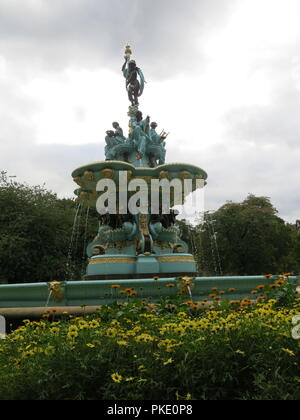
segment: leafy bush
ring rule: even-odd
[[[262,303],[233,305],[216,304],[214,308],[204,309],[201,304],[164,301],[157,305],[139,300],[102,306],[96,315],[76,317],[65,314],[63,318],[57,320],[55,310],[37,322],[28,320],[0,343],[0,399],[53,399],[57,400],[72,399],[148,400],[152,399],[165,400],[194,399],[205,400],[264,399],[285,399],[296,400],[300,398],[300,373],[299,362],[300,350],[297,341],[291,338],[293,316],[300,313],[300,299],[296,297],[290,308],[279,307],[276,300],[267,300]]]

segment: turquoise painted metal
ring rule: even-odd
[[[137,293],[135,297],[149,300],[155,303],[165,297],[171,296],[175,297],[181,295],[184,299],[189,300],[192,296],[193,301],[202,301],[206,299],[211,300],[209,296],[212,292],[212,287],[217,287],[225,292],[221,299],[237,300],[250,295],[251,290],[262,284],[268,285],[273,283],[278,277],[267,279],[263,276],[250,276],[240,277],[197,277],[192,280],[190,284],[191,296],[187,288],[182,289],[182,280],[179,278],[139,279],[128,279],[118,282],[111,280],[80,281],[64,282],[59,285],[60,294],[53,293],[53,285],[46,283],[20,284],[4,285],[0,286],[0,308],[25,308],[44,307],[45,312],[51,307],[70,307],[86,305],[87,306],[97,306],[118,301],[127,301],[126,294],[119,293],[126,287],[134,289]],[[296,287],[300,285],[299,277],[290,277],[288,281]],[[112,288],[113,285],[121,285],[119,289]],[[233,293],[228,290],[232,288],[236,289]],[[175,287],[168,287],[171,283]]]
[[[89,261],[84,280],[115,280],[136,279],[154,276],[172,277],[183,275],[196,276],[196,263],[186,243],[180,239],[180,232],[176,224],[177,213],[172,208],[177,205],[182,205],[187,195],[205,186],[207,175],[203,169],[193,165],[181,163],[165,164],[167,134],[163,129],[159,135],[156,131],[157,123],[150,121],[150,117],[143,118],[137,99],[143,93],[143,84],[139,85],[138,74],[142,83],[144,78],[142,73],[130,59],[132,52],[128,45],[125,52],[125,63],[122,69],[131,103],[128,113],[129,119],[129,136],[125,137],[122,129],[116,121],[112,123],[114,130],[107,130],[105,140],[105,151],[106,161],[87,164],[73,171],[72,177],[80,188],[75,190],[78,202],[90,207],[96,207],[99,213],[99,225],[97,235],[87,248],[87,254]],[[132,210],[132,203],[138,203],[136,210]]]

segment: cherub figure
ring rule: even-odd
[[[131,102],[132,106],[139,105],[138,97],[142,95],[144,87],[144,77],[142,72],[140,68],[138,68],[134,60],[130,60],[130,56],[126,55],[125,58],[125,62],[122,67],[122,71],[124,76],[126,80],[126,89],[128,93],[128,97],[130,102]],[[139,76],[140,82],[138,79]]]
[[[166,149],[166,145],[165,140],[168,134],[163,131],[161,134],[157,134],[156,130],[157,126],[157,122],[152,122],[150,126],[151,128],[149,134],[150,139],[152,144],[156,145],[160,147],[160,152],[159,163],[160,165],[165,163]]]

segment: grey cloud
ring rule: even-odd
[[[69,64],[81,66],[88,65],[107,67],[119,71],[124,43],[131,43],[141,66],[147,67],[147,72],[155,77],[170,76],[178,72],[194,70],[199,61],[204,65],[204,59],[201,55],[201,47],[205,40],[205,34],[214,29],[229,16],[236,0],[166,0],[84,0],[53,0],[38,7],[24,0],[21,7],[14,2],[0,5],[0,51],[17,62],[31,61],[49,68],[61,68]]]
[[[286,90],[279,96],[275,102],[268,106],[259,106],[237,109],[227,116],[228,130],[229,135],[238,140],[273,145],[279,143],[285,144],[292,148],[300,148],[300,122],[299,118],[300,100],[300,92],[296,90]]]

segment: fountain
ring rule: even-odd
[[[139,99],[144,89],[144,76],[142,71],[131,58],[132,52],[130,47],[126,45],[125,60],[122,71],[126,81],[126,88],[130,104],[128,112],[129,122],[128,137],[124,136],[123,130],[117,122],[112,123],[114,129],[106,132],[105,161],[88,164],[73,171],[72,176],[78,187],[75,191],[77,203],[75,217],[68,254],[68,261],[64,281],[0,285],[0,314],[9,318],[38,317],[47,311],[78,313],[94,312],[99,305],[126,299],[130,296],[137,296],[154,302],[166,297],[181,295],[184,299],[195,300],[209,300],[212,288],[222,290],[222,298],[230,300],[240,299],[261,284],[272,284],[278,277],[250,276],[223,277],[213,224],[211,228],[212,249],[216,248],[216,273],[221,273],[220,277],[197,277],[197,270],[195,260],[188,246],[180,237],[180,232],[176,223],[177,212],[174,207],[181,205],[188,195],[205,186],[207,177],[205,171],[196,166],[184,163],[165,163],[167,134],[164,130],[157,134],[157,122],[151,122],[149,117],[144,118],[139,106]],[[88,262],[83,279],[73,279],[70,265],[72,250],[78,242],[78,218],[84,217],[87,228],[89,211],[94,205],[99,213],[99,224],[96,236],[84,249],[83,262],[88,256]],[[300,283],[298,277],[290,277],[290,281],[296,286]],[[87,215],[82,214],[85,207]]]
[[[179,229],[176,225],[177,212],[171,208],[182,203],[186,195],[204,186],[207,175],[201,168],[188,164],[175,163],[165,164],[167,134],[163,130],[159,135],[156,130],[157,122],[151,122],[149,117],[144,118],[139,106],[138,99],[143,90],[144,78],[141,69],[137,68],[135,61],[131,59],[131,49],[127,45],[125,53],[125,62],[122,68],[131,105],[128,112],[129,120],[129,130],[128,137],[124,136],[123,131],[117,122],[113,123],[114,131],[109,129],[106,133],[105,161],[86,165],[75,170],[71,175],[80,188],[75,191],[78,203],[88,207],[97,207],[99,214],[99,227],[97,235],[87,248],[88,264],[84,280],[116,280],[153,277],[196,276],[196,265],[193,255],[189,253],[188,245],[180,239]],[[113,182],[113,186],[107,197],[111,195],[113,201],[111,210],[103,208],[99,204],[103,190],[100,185],[109,185]],[[140,206],[133,214],[130,204],[137,193],[131,186],[139,186],[141,191],[139,196]],[[177,195],[171,185],[177,186]],[[156,207],[155,213],[149,202]],[[184,188],[189,182],[191,188]]]

